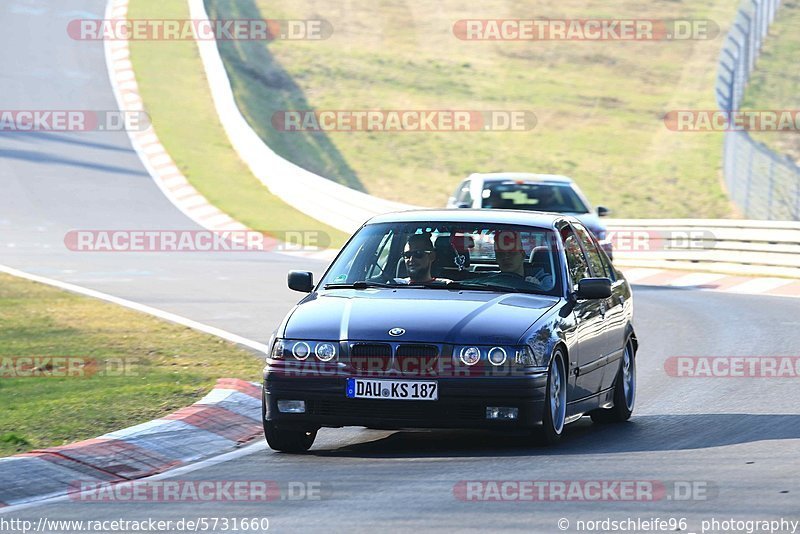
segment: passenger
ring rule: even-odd
[[[527,255],[522,244],[520,233],[515,231],[498,231],[494,237],[494,245],[495,257],[501,272],[482,279],[480,281],[491,283],[495,278],[498,283],[504,280],[508,281],[509,276],[518,277],[517,281],[524,282],[546,287],[552,284],[551,277],[539,268],[536,273],[526,273],[526,266]]]

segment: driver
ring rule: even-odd
[[[436,259],[436,253],[430,237],[426,234],[414,234],[409,237],[404,249],[403,257],[408,275],[408,277],[403,279],[395,279],[395,282],[409,284],[446,283],[452,282],[450,280],[442,278],[435,278],[431,276],[431,270],[433,263]]]

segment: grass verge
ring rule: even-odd
[[[218,119],[197,47],[193,41],[130,41],[131,58],[144,102],[160,140],[188,180],[215,206],[251,228],[280,235],[285,230],[319,231],[330,236],[332,247],[342,246],[347,236],[343,233],[325,225],[285,204],[252,175],[233,149]],[[129,17],[133,19],[189,19],[186,0],[130,0]]]
[[[800,55],[800,34],[797,30],[800,25],[800,0],[784,0],[778,9],[775,21],[771,27],[769,36],[765,40],[757,66],[751,76],[749,85],[745,92],[742,108],[756,110],[800,110],[800,70],[797,66]],[[766,145],[779,154],[785,154],[795,161],[800,162],[800,135],[796,132],[751,132],[752,137]]]
[[[205,0],[213,18],[326,19],[333,27],[333,37],[320,41],[224,42],[221,48],[240,108],[258,133],[273,149],[301,166],[335,180],[360,187],[377,196],[428,206],[442,206],[460,179],[470,173],[504,170],[558,173],[574,176],[595,204],[609,205],[619,217],[729,217],[734,213],[720,183],[722,134],[679,133],[667,130],[662,118],[667,111],[682,109],[716,109],[713,90],[721,42],[738,6],[738,0],[628,2],[624,0],[543,0],[534,4],[517,0],[488,0],[478,5],[452,0],[431,3],[423,0],[393,1],[354,0],[335,5],[309,0]],[[271,126],[272,113],[281,109],[348,110],[387,109],[534,110],[539,121],[530,132],[404,133],[329,132],[325,134],[281,133]],[[579,42],[556,41],[522,42],[462,41],[452,35],[454,21],[473,18],[636,19],[712,19],[723,30],[715,39],[653,42],[609,41]]]
[[[258,381],[263,364],[261,359],[227,341],[105,302],[69,293],[37,283],[0,274],[0,385],[0,457],[43,447],[66,444],[154,419],[193,403],[210,390],[218,377],[230,377]],[[20,357],[67,357],[97,361],[102,372],[87,377],[69,376],[18,377],[16,372]]]

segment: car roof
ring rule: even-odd
[[[394,212],[375,216],[366,223],[371,224],[398,222],[444,222],[490,224],[512,224],[545,228],[553,228],[557,220],[567,220],[574,222],[580,222],[573,217],[559,213],[537,212],[522,210],[488,209],[419,209],[399,212]]]
[[[553,183],[570,184],[574,183],[573,179],[569,177],[561,175],[512,172],[500,172],[498,173],[474,173],[468,177],[471,179],[476,178],[481,178],[486,182],[507,181],[507,180],[543,183]]]

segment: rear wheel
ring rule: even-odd
[[[593,422],[604,423],[624,422],[630,418],[635,406],[636,390],[636,371],[633,341],[629,338],[626,343],[621,364],[615,380],[613,395],[614,406],[610,409],[599,409],[589,413]]]
[[[566,398],[567,383],[563,357],[560,349],[555,352],[548,369],[547,393],[542,420],[542,428],[540,432],[540,436],[545,444],[552,445],[558,442],[561,438],[565,424],[567,403]]]

